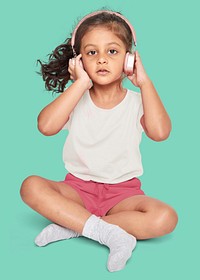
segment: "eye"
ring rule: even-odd
[[[117,51],[114,49],[112,49],[108,51],[110,52],[108,53],[113,54],[117,54]]]
[[[94,50],[92,50],[87,53],[87,54],[91,56],[95,55],[96,53],[96,51]]]

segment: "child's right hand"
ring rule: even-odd
[[[86,71],[84,70],[83,65],[81,59],[82,55],[80,54],[75,58],[73,58],[69,60],[69,64],[68,71],[70,74],[70,79],[75,81],[77,80],[81,80],[89,86],[86,88],[90,89],[92,87],[92,83],[91,80],[88,75]]]

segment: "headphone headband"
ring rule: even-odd
[[[82,18],[82,19],[78,24],[74,30],[72,34],[71,43],[72,48],[74,53],[75,53],[74,48],[76,34],[77,30],[82,23],[88,18],[101,13],[105,12],[109,14],[113,14],[119,17],[125,21],[128,25],[131,30],[133,38],[134,45],[136,46],[136,35],[135,31],[133,27],[130,23],[125,17],[118,13],[106,10],[102,10],[100,11],[94,12],[89,14]]]

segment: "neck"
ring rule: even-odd
[[[111,101],[120,96],[126,93],[126,91],[123,87],[121,82],[120,84],[106,85],[100,85],[94,84],[92,88],[90,89],[90,93],[97,99],[104,102],[104,101],[107,102]]]

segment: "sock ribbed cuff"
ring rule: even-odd
[[[91,238],[97,241],[98,241],[96,237],[95,236],[98,230],[100,219],[100,218],[94,215],[91,215],[86,222],[83,229],[82,234],[84,236],[88,238]]]

